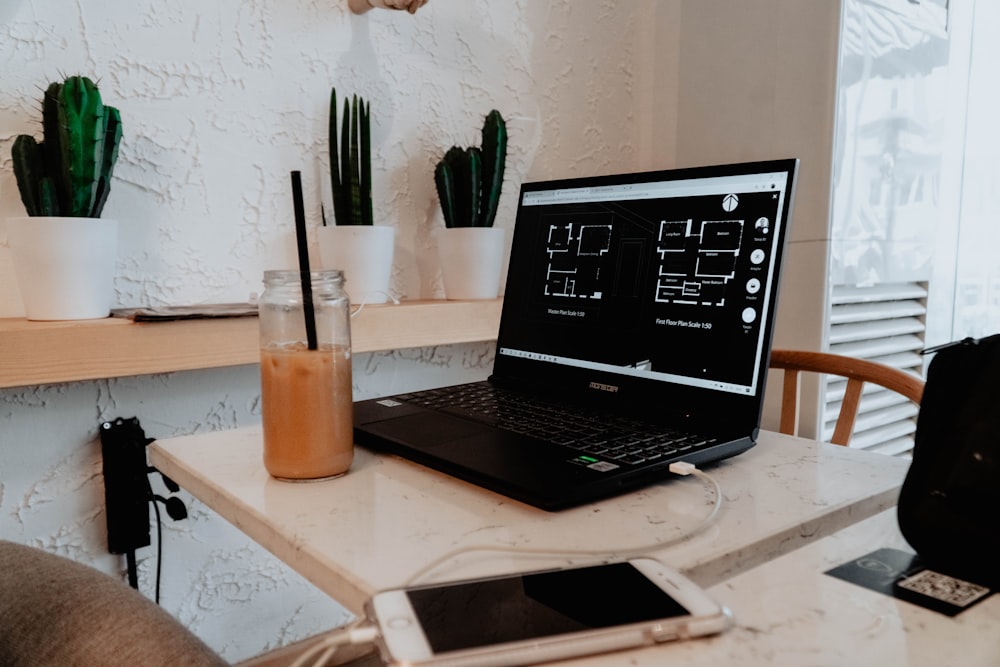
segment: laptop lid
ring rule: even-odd
[[[521,186],[492,381],[502,385],[563,398],[622,413],[633,413],[698,432],[755,437],[759,424],[787,225],[792,203],[798,159],[782,160],[526,183]]]

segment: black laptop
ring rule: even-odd
[[[612,496],[668,477],[670,462],[683,461],[703,465],[752,448],[758,434],[782,258],[799,160],[772,161],[527,183],[521,187],[493,372],[487,381],[355,402],[355,438],[360,445],[395,454],[545,510],[557,510]]]

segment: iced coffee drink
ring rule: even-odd
[[[273,477],[290,480],[313,480],[330,478],[346,473],[351,465],[354,453],[350,347],[336,345],[325,345],[310,351],[303,343],[284,346],[267,347],[261,350],[261,387],[264,466]]]

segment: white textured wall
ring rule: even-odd
[[[433,165],[451,144],[478,143],[482,117],[494,106],[508,119],[510,138],[507,185],[497,225],[510,227],[518,183],[524,178],[597,172],[636,167],[636,140],[646,119],[636,107],[637,49],[645,3],[593,0],[538,3],[436,0],[418,13],[379,11],[355,18],[339,0],[193,2],[13,0],[19,7],[0,29],[0,58],[5,63],[0,101],[0,144],[4,168],[0,178],[0,218],[23,214],[9,167],[9,146],[16,132],[37,132],[40,89],[63,73],[84,73],[99,81],[105,101],[120,108],[125,132],[115,182],[104,216],[122,221],[121,248],[116,287],[119,304],[238,300],[259,289],[261,269],[294,265],[289,170],[302,170],[310,224],[319,224],[320,202],[328,198],[327,129],[330,87],[342,94],[358,93],[370,101],[373,119],[374,202],[378,221],[399,229],[394,289],[404,299],[440,295],[439,275],[429,231],[442,224],[433,184]],[[5,280],[3,313],[17,313],[16,295]]]
[[[0,538],[31,544],[120,575],[124,568],[122,558],[107,553],[98,423],[109,418],[138,416],[147,436],[157,438],[236,427],[259,422],[259,377],[256,365],[218,371],[204,371],[0,391]],[[237,660],[343,623],[350,617],[337,605],[187,494],[181,493],[190,510],[190,518],[176,523],[165,517],[161,603],[227,658]],[[361,355],[355,358],[355,394],[358,398],[443,384],[456,379],[482,379],[492,362],[492,349],[487,343]],[[140,549],[140,588],[152,598],[155,584],[155,548]],[[157,476],[153,476],[154,488],[165,493]]]
[[[106,215],[123,223],[115,289],[119,305],[236,301],[259,289],[262,269],[295,266],[288,171],[303,171],[310,224],[317,225],[325,186],[326,126],[330,86],[369,98],[373,119],[375,209],[380,222],[398,227],[393,289],[404,299],[441,295],[430,232],[441,224],[432,181],[433,164],[451,144],[477,141],[482,116],[494,106],[507,118],[511,134],[507,184],[497,225],[510,228],[518,182],[529,179],[670,166],[673,162],[678,0],[433,0],[415,15],[377,10],[355,18],[341,0],[3,0],[0,17],[0,316],[19,316],[22,311],[5,245],[4,217],[23,214],[10,169],[10,146],[17,133],[38,131],[38,99],[47,82],[77,72],[99,80],[104,99],[122,111],[125,138]],[[43,547],[118,573],[121,559],[107,554],[97,426],[105,418],[137,416],[151,438],[228,428],[259,421],[257,367],[249,367],[0,391],[0,537]],[[190,520],[169,524],[164,541],[163,605],[230,660],[240,659],[345,621],[344,611],[196,502]],[[355,394],[362,397],[486,376],[493,357],[489,344],[369,354],[355,358]],[[152,549],[145,549],[141,588],[152,593]]]

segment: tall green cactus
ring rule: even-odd
[[[493,225],[497,211],[504,175],[507,144],[507,132],[504,120],[498,111],[494,109],[486,117],[482,130],[482,138],[483,170],[482,174],[483,206],[480,211],[479,226],[489,227]]]
[[[337,101],[336,89],[332,88],[329,121],[329,136],[331,180],[335,221],[336,225],[373,225],[371,185],[370,105],[356,95],[349,101],[345,97],[340,132],[341,138],[338,146]]]
[[[483,125],[481,147],[460,148],[455,145],[447,151],[435,167],[435,182],[445,222],[447,228],[460,227],[492,227],[496,216],[503,181],[507,146],[507,132],[505,123],[498,110],[492,110],[486,117]]]
[[[13,167],[22,201],[29,216],[100,217],[109,193],[112,176],[122,135],[121,117],[117,109],[103,104],[98,88],[88,77],[72,76],[61,82],[51,83],[44,93],[42,104],[43,141],[39,142],[29,135],[18,135],[12,147]]]

